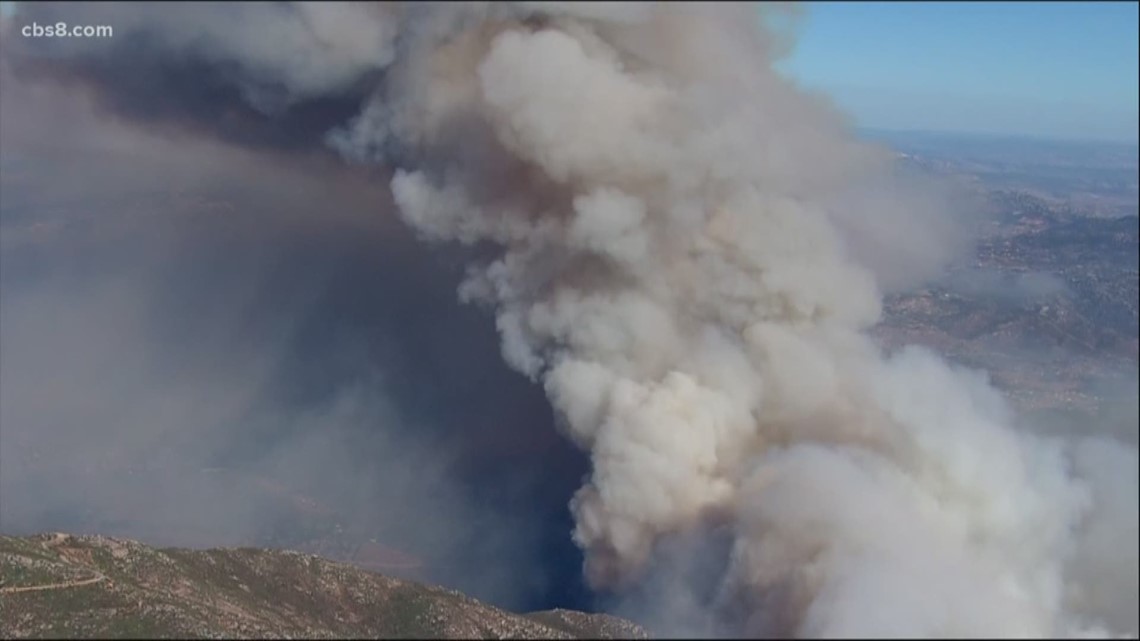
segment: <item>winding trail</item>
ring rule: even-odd
[[[77,587],[93,584],[105,580],[106,576],[99,574],[93,577],[76,581],[29,586],[7,587],[0,588],[0,594],[6,594],[37,591],[41,591]]]
[[[106,580],[107,576],[89,567],[88,568],[95,576],[80,580],[28,586],[20,586],[0,587],[0,594],[9,594],[60,589],[86,586]],[[45,549],[54,549],[64,544],[71,538],[67,535],[62,533],[54,533],[50,539],[41,543]]]

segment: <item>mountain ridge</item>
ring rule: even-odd
[[[254,548],[216,548],[201,550],[152,547],[136,541],[95,535],[74,535],[57,532],[18,537],[0,535],[0,638],[21,638],[54,636],[114,638],[146,637],[255,638],[522,638],[545,639],[596,638],[650,638],[642,627],[614,616],[565,610],[553,610],[517,614],[486,604],[451,589],[390,577],[297,551]]]

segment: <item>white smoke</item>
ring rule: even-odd
[[[1135,626],[1135,616],[1099,612],[1075,599],[1065,571],[1078,546],[1077,530],[1093,504],[1089,486],[1072,474],[1063,442],[1011,429],[1010,409],[984,379],[915,348],[884,358],[862,332],[879,318],[880,283],[938,265],[946,256],[945,224],[892,191],[887,157],[850,139],[841,116],[771,71],[772,45],[751,6],[541,5],[455,9],[407,45],[398,82],[335,141],[357,158],[382,147],[403,149],[408,159],[391,184],[404,219],[428,239],[498,246],[496,259],[472,267],[461,294],[495,308],[505,357],[516,368],[543,383],[571,438],[592,454],[593,474],[572,502],[590,581],[597,587],[627,586],[646,570],[662,537],[694,530],[710,520],[729,523],[735,538],[720,600],[745,602],[744,632],[812,636],[1045,636],[1098,633],[1082,616],[1100,614],[1098,624]],[[1091,536],[1125,556],[1136,541],[1101,527]],[[779,594],[780,615],[757,616]],[[1116,584],[1136,596],[1136,572]]]
[[[349,53],[328,53],[336,70],[388,66],[384,83],[356,119],[327,139],[348,157],[398,164],[391,188],[403,219],[429,241],[470,244],[490,259],[472,265],[460,296],[493,308],[506,361],[544,386],[568,437],[592,455],[592,473],[571,504],[589,581],[597,588],[628,589],[652,571],[672,537],[696,536],[713,525],[731,532],[729,561],[707,615],[734,612],[738,633],[801,636],[1057,636],[1136,632],[1136,448],[1113,441],[1080,444],[1075,458],[1063,440],[1015,430],[1008,405],[980,374],[953,368],[918,348],[884,356],[864,332],[879,320],[881,294],[936,270],[954,249],[953,226],[936,207],[897,184],[887,152],[855,142],[842,115],[773,71],[772,62],[786,47],[750,6],[741,4],[469,3],[410,6],[358,23],[342,8],[329,33],[371,25],[376,37],[353,36]],[[299,91],[319,91],[324,80],[321,46],[314,61],[229,43],[216,50],[248,66],[261,61]],[[702,609],[698,599],[673,592],[668,601]]]

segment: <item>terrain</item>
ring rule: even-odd
[[[942,277],[919,288],[885,297],[883,320],[873,331],[887,349],[917,343],[934,348],[961,365],[984,370],[1027,420],[1074,424],[1089,420],[1117,422],[1126,440],[1135,441],[1136,410],[1135,391],[1140,344],[1138,315],[1140,246],[1136,193],[1137,162],[1135,148],[1129,154],[1120,146],[1034,142],[973,141],[927,135],[896,136],[890,142],[900,153],[901,162],[918,171],[955,179],[975,194],[980,204],[975,250],[949,267]]]
[[[0,638],[48,637],[305,638],[648,638],[644,630],[629,622],[612,616],[560,610],[515,614],[484,604],[455,591],[389,577],[298,552],[242,548],[195,550],[171,548],[157,549],[129,540],[55,533],[24,537],[0,537]]]
[[[891,131],[867,129],[861,132],[864,137],[886,144],[898,152],[910,164],[929,173],[953,176],[984,190],[1015,192],[1034,197],[1052,206],[1062,206],[1086,216],[1105,217],[1135,216],[1140,198],[1140,186],[1137,175],[1137,146],[1124,142],[1071,141],[977,134]]]

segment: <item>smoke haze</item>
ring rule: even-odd
[[[553,419],[542,395],[500,363],[494,331],[482,313],[455,301],[456,257],[424,253],[391,214],[383,177],[349,170],[328,154],[245,148],[188,135],[181,121],[132,126],[90,106],[92,95],[53,83],[27,83],[0,70],[0,150],[3,154],[0,220],[0,531],[20,534],[49,529],[134,537],[156,545],[249,545],[296,521],[295,510],[260,489],[262,479],[312,498],[330,521],[413,556],[422,564],[415,576],[445,583],[507,607],[526,610],[554,602],[585,606],[565,501],[584,473],[585,460],[552,430]]]
[[[575,3],[348,5],[298,3],[132,9],[116,5],[21,5],[16,21],[115,24],[115,42],[6,40],[6,98],[5,146],[54,114],[16,103],[44,89],[91,101],[77,138],[98,131],[141,158],[175,158],[132,179],[147,186],[211,166],[200,180],[264,198],[256,214],[186,222],[169,210],[158,224],[116,214],[124,226],[68,220],[28,225],[6,197],[3,347],[4,522],[26,527],[46,519],[44,505],[119,500],[122,487],[84,484],[92,496],[76,497],[74,470],[146,459],[164,470],[138,500],[166,523],[204,513],[208,524],[227,522],[241,507],[199,492],[181,470],[248,442],[260,455],[245,460],[413,528],[398,538],[427,537],[429,553],[453,563],[459,552],[535,573],[485,578],[500,601],[549,582],[545,527],[557,522],[584,554],[584,577],[604,605],[671,634],[745,634],[755,636],[1076,636],[1137,633],[1137,449],[1115,426],[1061,434],[1025,428],[982,373],[957,368],[919,347],[884,354],[864,333],[879,320],[881,295],[928,281],[967,246],[967,228],[941,195],[893,171],[889,152],[855,141],[842,114],[771,69],[788,43],[747,5]],[[81,228],[97,265],[52,266],[66,276],[41,276],[36,232],[63,222]],[[525,488],[488,506],[467,485],[507,460],[519,468],[496,488]],[[519,504],[553,499],[561,512],[570,491],[572,521],[521,522]],[[502,360],[526,379],[495,370],[481,309],[493,314]],[[50,180],[81,195],[100,190],[64,165]],[[1053,290],[1054,282],[1025,281],[1026,296]],[[449,580],[469,582],[482,566],[470,563]],[[463,310],[449,307],[458,269]],[[262,442],[266,424],[279,436],[271,449]],[[30,465],[46,449],[51,466]],[[213,93],[184,100],[202,85]]]

